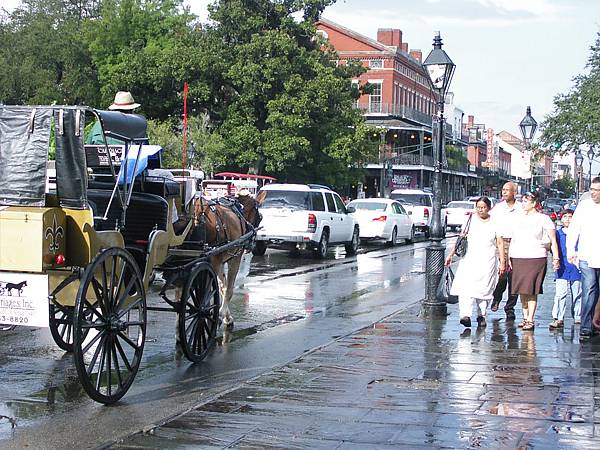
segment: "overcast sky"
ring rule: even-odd
[[[584,71],[591,47],[600,29],[600,0],[338,0],[335,4],[325,10],[324,17],[369,37],[376,38],[377,28],[400,28],[403,33],[403,40],[412,49],[422,49],[424,57],[430,52],[434,31],[441,30],[445,50],[457,66],[451,90],[455,92],[455,102],[467,115],[473,114],[477,123],[483,123],[497,131],[504,129],[519,136],[518,125],[525,113],[526,106],[531,105],[533,117],[541,122],[546,114],[552,111],[553,97],[570,89],[573,77]],[[206,6],[210,0],[188,0],[193,12],[203,18],[207,17]],[[5,8],[15,4],[19,0],[1,0]]]

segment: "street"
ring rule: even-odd
[[[315,261],[306,253],[290,259],[288,252],[269,250],[264,257],[254,257],[251,272],[243,288],[237,290],[232,303],[232,313],[235,320],[234,330],[221,336],[215,349],[201,364],[193,365],[175,355],[175,316],[171,313],[150,313],[143,360],[134,384],[122,401],[109,408],[91,401],[80,386],[71,355],[63,353],[54,343],[48,330],[23,328],[3,332],[2,341],[0,375],[3,382],[0,388],[0,443],[1,447],[65,448],[98,446],[151,426],[181,413],[214,396],[219,395],[268,370],[292,360],[305,352],[328,343],[385,317],[422,296],[425,240],[421,236],[415,244],[390,248],[375,244],[365,246],[356,257],[345,257],[343,246],[334,248],[324,261]],[[160,285],[153,285],[148,294],[149,304],[158,305],[162,302],[157,296]]]

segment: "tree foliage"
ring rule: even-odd
[[[564,153],[578,149],[580,145],[600,145],[600,34],[599,32],[595,43],[591,48],[591,52],[587,66],[589,73],[582,74],[574,78],[574,85],[569,93],[557,95],[554,99],[554,110],[544,121],[541,125],[542,132],[541,139],[542,144],[549,147],[551,153]]]
[[[369,160],[376,148],[368,139],[369,132],[359,111],[353,108],[353,102],[360,94],[350,79],[364,71],[359,61],[337,66],[334,50],[316,34],[315,23],[322,11],[336,0],[217,0],[210,8],[212,22],[202,27],[180,0],[25,0],[11,13],[0,16],[0,104],[84,104],[104,108],[111,103],[116,90],[129,90],[141,105],[140,112],[150,119],[150,134],[153,141],[166,147],[166,163],[179,168],[182,159],[181,124],[183,109],[183,81],[188,81],[189,142],[196,149],[192,158],[194,164],[203,164],[205,171],[228,169],[271,173],[282,180],[319,182],[340,185],[362,177],[361,162]]]
[[[551,184],[551,188],[555,189],[562,192],[564,197],[569,197],[575,194],[576,184],[576,180],[569,174],[565,174],[563,177],[553,180]]]
[[[365,160],[371,150],[362,116],[351,106],[356,94],[350,79],[364,69],[357,64],[335,66],[336,58],[317,37],[314,23],[317,17],[332,0],[301,0],[278,2],[267,0],[221,0],[209,8],[214,25],[207,31],[219,45],[222,74],[220,94],[219,129],[225,143],[225,156],[229,166],[261,173],[268,172],[288,181],[316,181],[333,184],[340,184],[355,176],[352,166],[356,161]],[[304,11],[303,20],[295,21],[291,15]]]
[[[9,15],[2,17],[0,23],[0,101],[9,104],[48,104],[52,103],[65,104],[95,104],[98,100],[98,88],[96,71],[91,62],[90,56],[83,38],[82,28],[87,20],[97,14],[97,1],[87,0],[72,2],[65,0],[23,0],[22,4]]]
[[[209,117],[205,114],[190,117],[188,121],[186,157],[186,167],[203,168],[208,173],[214,172],[216,168],[222,165],[222,161],[218,157],[224,149],[222,139],[218,133],[213,133],[210,128]],[[164,167],[173,168],[183,168],[183,136],[181,122],[150,120],[148,124],[148,134],[150,141],[160,143],[164,150],[162,161]],[[218,159],[213,159],[216,155]]]

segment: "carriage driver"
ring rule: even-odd
[[[141,106],[139,103],[136,103],[131,93],[127,91],[120,91],[115,94],[113,103],[108,108],[109,110],[118,111],[125,113],[133,113],[135,109]],[[104,144],[102,130],[99,121],[96,121],[90,133],[85,139],[85,144]],[[124,143],[117,139],[108,136],[106,139],[108,145],[121,145]]]

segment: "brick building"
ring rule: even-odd
[[[317,31],[330,42],[339,56],[339,65],[351,60],[359,60],[369,70],[354,81],[362,86],[367,83],[371,86],[371,94],[363,95],[355,105],[364,112],[367,122],[380,130],[372,137],[378,140],[380,147],[379,157],[367,165],[368,174],[363,189],[364,195],[371,197],[388,194],[393,188],[425,188],[432,187],[434,155],[433,147],[432,118],[435,112],[435,94],[431,89],[427,73],[422,65],[422,50],[411,49],[403,39],[402,31],[398,29],[378,29],[376,41],[323,18],[317,22]],[[467,193],[467,178],[477,176],[469,173],[466,165],[462,167],[445,168],[443,172],[443,199],[448,200],[464,197]],[[462,119],[462,115],[457,119],[448,120],[445,130],[447,142],[461,147],[466,145],[452,130],[452,124],[459,124],[459,137]]]

